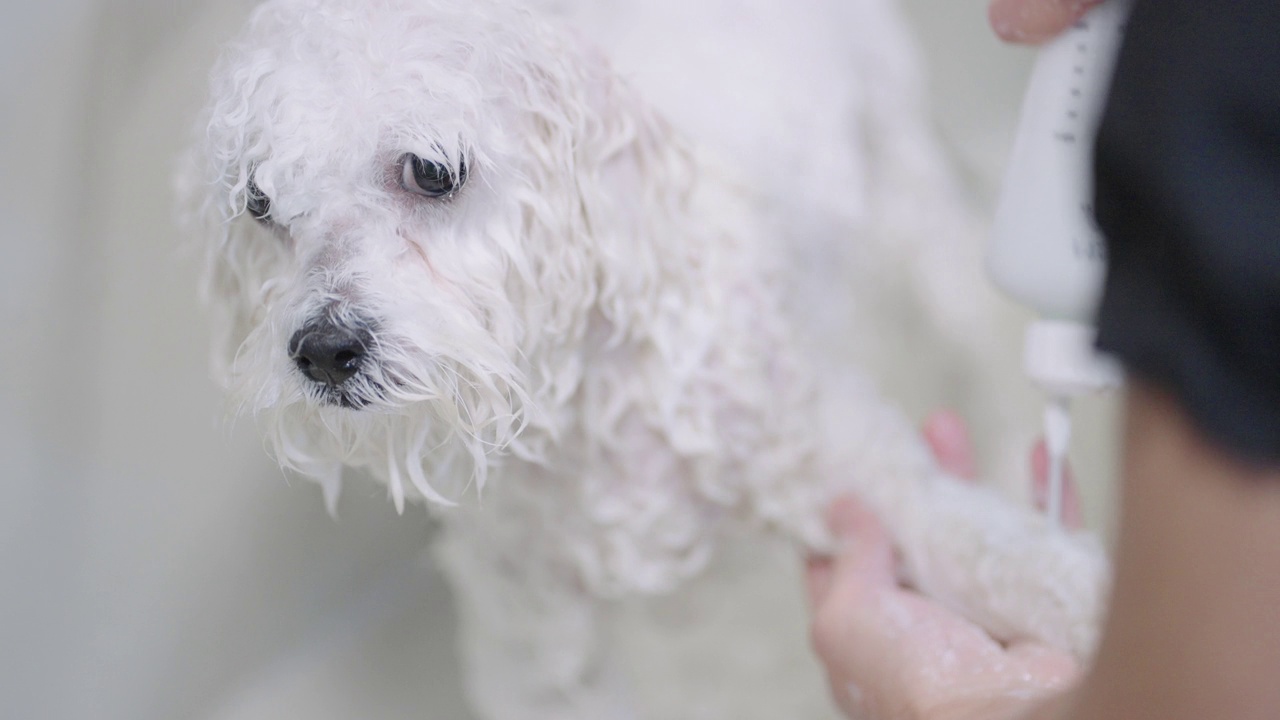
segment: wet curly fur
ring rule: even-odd
[[[1057,531],[985,491],[952,483],[938,471],[908,422],[836,358],[820,358],[822,344],[786,304],[797,268],[761,218],[751,188],[692,146],[580,37],[502,0],[272,0],[262,5],[213,70],[210,106],[185,184],[207,252],[207,290],[218,326],[218,372],[239,410],[256,416],[280,465],[319,481],[332,509],[345,467],[362,469],[385,485],[396,506],[425,501],[445,522],[438,553],[456,591],[469,692],[477,712],[491,718],[631,717],[638,712],[602,629],[611,598],[671,592],[702,571],[733,526],[763,529],[822,548],[821,509],[833,493],[854,487],[866,496],[894,532],[913,582],[1005,637],[1037,637],[1082,652],[1089,646],[1105,568],[1095,545]],[[308,369],[299,347],[318,326],[354,337],[351,377],[327,379]],[[415,174],[425,167],[438,192],[424,194]]]

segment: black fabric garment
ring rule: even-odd
[[[1108,269],[1098,320],[1100,348],[1121,358],[1131,373],[1173,392],[1206,436],[1244,461],[1280,466],[1280,0],[1138,0],[1129,22],[1095,150],[1095,212],[1109,246]]]

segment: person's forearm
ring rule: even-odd
[[[1166,720],[1202,720],[1209,717],[1237,720],[1273,720],[1280,715],[1280,684],[1273,679],[1280,656],[1280,550],[1280,470],[1246,466],[1204,438],[1172,396],[1134,380],[1128,393],[1120,529],[1114,589],[1100,646],[1092,668],[1068,702],[1026,718],[1062,720],[1130,720],[1144,716]]]
[[[1129,720],[1140,717],[1158,717],[1162,720],[1201,720],[1208,717],[1256,720],[1280,718],[1280,688],[1272,677],[1280,662],[1280,620],[1273,608],[1280,606],[1280,471],[1246,466],[1206,440],[1173,398],[1136,380],[1128,395],[1124,459],[1121,533],[1117,556],[1115,588],[1102,641],[1092,668],[1072,692],[1036,702],[994,697],[987,706],[969,708],[944,720]]]

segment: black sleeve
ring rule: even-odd
[[[1131,373],[1174,393],[1205,435],[1243,460],[1280,466],[1280,0],[1138,0],[1129,22],[1097,142],[1095,158],[1095,209],[1109,248],[1108,268],[1098,319],[1100,348],[1122,359]]]

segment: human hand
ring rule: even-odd
[[[991,0],[988,9],[989,22],[996,34],[1004,41],[1027,44],[1038,44],[1053,38],[1077,21],[1092,7],[1098,4],[1103,0]]]
[[[901,584],[890,540],[875,515],[853,498],[841,498],[830,508],[829,525],[843,548],[834,557],[809,559],[806,577],[813,616],[811,629],[814,646],[826,669],[832,692],[841,710],[851,718],[871,720],[994,720],[1015,715],[1073,681],[1078,671],[1072,656],[1043,645],[1027,642],[1004,647],[976,625]],[[975,462],[964,424],[956,415],[939,413],[926,424],[925,436],[942,466],[957,477],[972,478]],[[1078,524],[1079,505],[1073,488],[1064,501],[1068,519]],[[1047,476],[1047,458],[1040,447],[1032,462],[1037,476]]]

